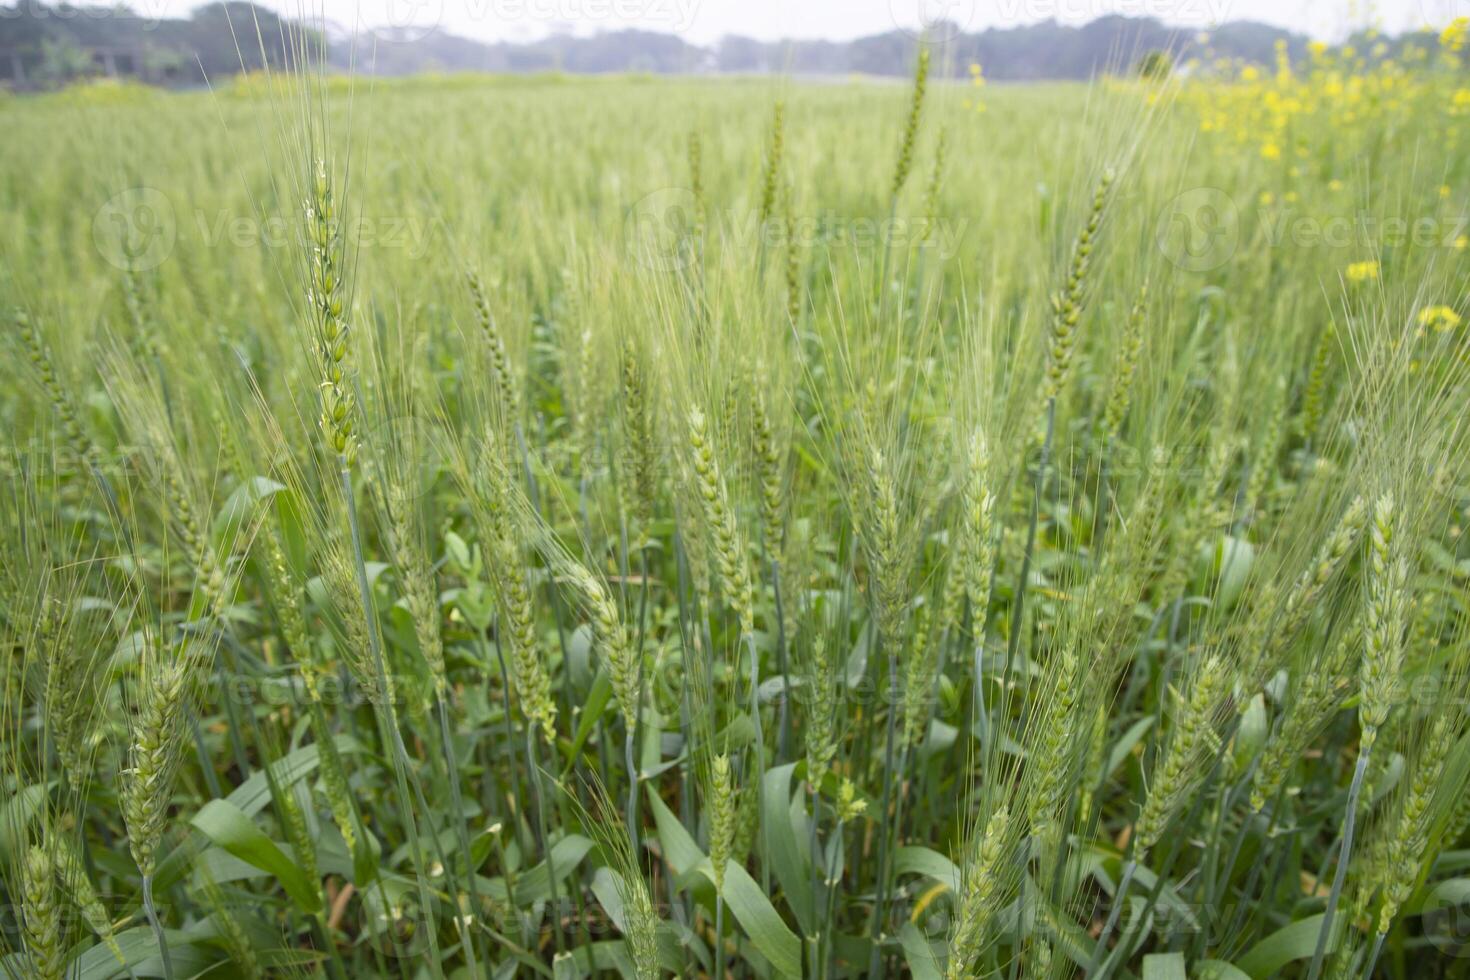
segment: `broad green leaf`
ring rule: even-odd
[[[1406,761],[1403,753],[1395,752],[1390,755],[1388,762],[1377,779],[1372,781],[1372,802],[1377,803],[1387,798],[1403,779],[1406,768]]]
[[[1324,915],[1318,914],[1289,924],[1264,938],[1234,964],[1239,970],[1255,980],[1264,980],[1275,975],[1289,963],[1313,956]],[[1333,931],[1328,940],[1327,950],[1332,953],[1340,945],[1346,916],[1339,915],[1334,922]]]
[[[647,792],[650,807],[653,811],[660,841],[665,857],[676,876],[681,876],[706,859],[694,839],[650,785]]]
[[[1057,949],[1079,967],[1086,967],[1090,959],[1095,944],[1091,936],[1087,933],[1074,921],[1051,905],[1050,910],[1043,920]],[[1028,894],[1039,894],[1035,881],[1028,875],[1026,879],[1026,887]],[[1119,971],[1116,975],[1121,980],[1128,980],[1129,974],[1125,971]]]
[[[107,945],[99,943],[88,948],[72,963],[68,976],[69,980],[111,980],[131,974],[138,977],[163,977],[156,938],[148,925],[128,929],[116,934],[115,939],[125,962],[120,964],[115,954]],[[206,969],[219,958],[220,953],[195,944],[204,942],[213,935],[211,923],[207,929],[164,930],[176,975],[192,976]]]
[[[615,872],[610,868],[601,866],[594,874],[590,889],[617,929],[627,935],[624,904]],[[690,964],[690,955],[697,955],[702,963],[707,959],[706,951],[701,949],[696,952],[687,948],[681,943],[679,935],[671,923],[660,922],[658,932],[660,963],[671,972],[680,975]],[[633,976],[631,960],[625,954],[619,962],[630,969],[624,975]],[[608,945],[624,948],[624,942],[618,941]],[[581,970],[585,961],[579,960],[577,965]]]
[[[1470,904],[1470,878],[1460,877],[1438,882],[1432,887],[1424,891],[1422,900],[1406,910],[1407,914],[1426,914],[1445,908],[1463,909]]]
[[[1203,960],[1196,964],[1195,971],[1197,980],[1250,980],[1249,976],[1233,965],[1222,960]]]
[[[866,674],[870,643],[870,632],[868,624],[864,624],[860,632],[846,663],[844,682],[846,687],[851,689],[858,686]]]
[[[329,821],[319,821],[319,832],[314,841],[319,869],[324,874],[337,874],[352,881],[360,892],[378,877],[381,846],[376,837],[369,833],[363,839],[358,841],[354,853],[349,854],[346,843],[335,824]],[[205,856],[220,854],[219,850],[210,850]]]
[[[307,580],[305,587],[308,595],[314,603],[320,606],[328,606],[330,602],[328,588],[325,580],[320,576],[316,576]],[[375,586],[378,578],[391,567],[382,561],[365,561],[364,566],[370,587]]]
[[[1230,607],[1235,603],[1246,584],[1255,560],[1255,550],[1253,545],[1247,541],[1231,536],[1224,536],[1214,546],[1212,558],[1213,571],[1217,578],[1216,601],[1223,607]]]
[[[568,971],[553,973],[554,978],[569,975],[575,977],[602,976],[610,970],[630,980],[636,980],[637,974],[624,942],[620,940],[605,940],[582,945],[558,958],[556,965],[557,971]],[[659,933],[659,958],[664,970],[677,976],[686,975],[690,965],[677,940],[669,931],[661,927]]]
[[[596,674],[600,672],[599,661],[593,658],[593,636],[590,624],[581,624],[565,636],[564,663],[568,681],[571,686],[569,693],[577,697],[589,690]]]
[[[574,950],[558,955],[553,964],[552,980],[563,980],[567,978],[579,978],[595,975],[603,975],[610,971],[621,977],[635,977],[635,971],[624,940],[604,940],[577,946]]]
[[[1233,756],[1237,771],[1242,772],[1261,750],[1265,742],[1269,726],[1263,695],[1258,693],[1251,700],[1239,723],[1233,746]]]
[[[628,933],[622,888],[617,879],[617,873],[606,867],[601,867],[594,876],[592,890],[599,903],[617,928],[626,937]],[[636,973],[626,939],[603,944],[604,963],[600,966],[594,961],[558,960],[558,977],[563,965],[579,971],[576,975],[585,975],[593,968],[603,969],[614,968],[623,977],[636,978]],[[589,968],[583,971],[583,962]]]
[[[898,937],[913,980],[940,980],[942,972],[931,942],[912,922],[906,922],[900,931]]]
[[[524,907],[534,902],[549,899],[551,894],[551,882],[548,863],[544,860],[515,878],[515,900],[519,906]],[[594,845],[593,841],[581,835],[570,834],[557,841],[551,848],[558,883],[576,869]],[[491,879],[476,879],[494,900],[508,903],[509,897],[504,879],[498,877]]]
[[[577,755],[596,728],[597,721],[601,716],[612,695],[611,683],[605,671],[599,670],[595,677],[586,702],[579,713],[577,730],[570,746],[565,752],[566,760],[563,777],[569,772],[575,761]]]
[[[919,846],[907,846],[896,849],[894,865],[896,875],[919,874],[935,880],[953,892],[959,892],[961,884],[961,872],[950,859],[931,849]]]
[[[936,718],[931,719],[929,733],[921,748],[925,758],[951,750],[959,734],[959,729]],[[941,677],[941,684],[947,683],[947,679]]]
[[[352,849],[352,880],[357,887],[362,888],[377,878],[380,872],[381,844],[373,834],[365,833]]]
[[[16,838],[24,841],[27,828],[46,797],[53,783],[29,785],[8,798],[0,807],[0,863],[9,868]]]
[[[662,761],[663,732],[663,719],[656,706],[651,703],[645,703],[641,711],[640,742],[638,746],[637,775],[639,782],[655,780],[664,772],[678,765],[679,759]]]
[[[790,791],[791,777],[796,765],[792,763],[770,769],[764,776],[761,801],[765,843],[770,851],[768,857],[785,894],[787,904],[794,913],[804,935],[816,934],[816,924],[812,919],[814,904],[811,882],[811,864],[806,839],[798,839],[793,818],[793,802]]]
[[[1144,957],[1142,965],[1142,980],[1188,980],[1184,955],[1180,953],[1149,954]]]
[[[726,866],[723,897],[728,908],[758,951],[769,960],[773,969],[780,975],[798,978],[802,976],[801,942],[780,917],[764,891],[740,865],[730,860]],[[713,883],[713,869],[706,858],[697,869]]]
[[[616,879],[617,873],[608,867],[599,867],[592,877],[591,890],[610,919],[619,930],[626,933],[625,912],[622,891]]]
[[[1123,734],[1110,752],[1107,764],[1106,772],[1110,777],[1118,769],[1152,725],[1155,719],[1154,715],[1146,715],[1134,724]]]
[[[288,787],[318,768],[320,763],[318,746],[311,744],[295,750],[271,764],[270,769],[272,774],[282,788]],[[248,816],[255,816],[271,801],[269,785],[265,770],[256,772],[227,796],[226,800]],[[334,739],[339,754],[347,755],[360,751],[360,744],[349,735],[339,734]]]
[[[721,745],[727,753],[733,756],[746,747],[755,744],[755,728],[748,714],[742,712],[735,715],[725,727],[714,736],[713,744]]]
[[[1191,929],[1199,929],[1199,922],[1194,906],[1180,896],[1174,886],[1166,881],[1161,887],[1157,874],[1147,866],[1140,864],[1135,866],[1134,882],[1145,891],[1158,891],[1157,907],[1165,910],[1180,923]],[[1116,851],[1093,842],[1081,851],[1079,869],[1094,874],[1101,885],[1111,893],[1115,890],[1119,874],[1114,873],[1111,867],[1115,863],[1121,865],[1122,856]]]
[[[320,763],[318,746],[313,744],[294,750],[271,764],[270,769],[282,788],[289,787],[316,769]],[[193,859],[204,846],[203,840],[195,835],[187,838],[160,862],[155,884],[157,890],[164,891],[186,874]],[[265,770],[255,773],[226,797],[226,801],[250,817],[256,816],[271,800]],[[337,735],[334,741],[339,753],[345,755],[359,751],[360,745],[348,735]],[[359,884],[372,879],[370,875],[359,880]],[[376,840],[371,845],[376,848]]]
[[[221,884],[250,879],[259,876],[261,871],[253,865],[220,848],[208,848],[197,857],[194,863],[196,883],[210,882]]]
[[[309,879],[300,867],[254,824],[250,817],[234,805],[224,800],[212,800],[191,819],[191,825],[232,855],[276,877],[299,908],[308,913],[318,913],[322,908],[320,883]]]
[[[1467,733],[1454,745],[1442,771],[1441,786],[1465,786],[1470,780],[1470,733]],[[1460,795],[1453,793],[1440,793],[1435,795],[1431,810],[1431,826],[1447,830],[1461,803]],[[1448,845],[1454,841],[1444,841]]]
[[[216,547],[223,554],[231,553],[234,549],[237,536],[250,520],[260,504],[287,488],[283,485],[262,475],[242,482],[229,496],[214,519],[212,531]]]
[[[472,558],[469,547],[462,537],[450,529],[443,534],[447,553],[459,570],[464,571],[471,569]]]
[[[1434,864],[1436,869],[1445,872],[1463,871],[1470,868],[1470,848],[1460,850],[1448,850],[1441,852]]]

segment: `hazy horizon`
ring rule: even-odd
[[[766,41],[848,41],[897,29],[918,33],[922,25],[943,20],[956,25],[966,33],[1052,21],[1076,26],[1110,14],[1153,18],[1180,28],[1208,30],[1233,21],[1257,21],[1332,42],[1371,26],[1392,34],[1428,27],[1441,27],[1455,17],[1470,15],[1470,0],[1395,0],[1363,3],[1326,0],[867,0],[856,4],[832,0],[649,0],[308,0],[264,0],[258,5],[290,17],[320,18],[350,28],[402,27],[410,36],[442,31],[481,41],[529,42],[557,34],[584,35],[632,28],[674,34],[692,43],[710,44],[730,35]],[[151,18],[184,17],[203,0],[135,0],[130,5]]]

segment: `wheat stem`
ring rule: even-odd
[[[147,873],[142,876],[142,899],[146,917],[153,931],[159,950],[164,980],[173,980],[174,972],[172,960],[166,936],[156,909],[153,893],[153,873]]]
[[[877,864],[877,891],[870,934],[872,945],[869,963],[869,976],[879,975],[882,956],[881,943],[884,934],[888,875],[887,864],[890,832],[896,833],[896,828],[889,827],[889,810],[892,792],[898,708],[895,698],[898,686],[897,652],[890,640],[887,653],[889,706],[884,751],[882,802],[878,817],[879,833]]]
[[[1007,643],[1006,664],[1003,682],[1008,690],[1024,624],[1024,609],[1039,520],[1040,505],[1045,486],[1046,472],[1049,465],[1055,430],[1056,398],[1048,398],[1046,409],[1044,437],[1035,477],[1025,547],[1015,589],[1010,632]]]
[[[442,980],[443,974],[439,951],[434,908],[425,878],[424,855],[412,810],[407,777],[409,762],[392,705],[387,673],[367,573],[356,507],[350,464],[347,455],[339,455],[339,473],[346,511],[362,614],[365,621],[376,681],[374,712],[385,751],[389,752],[395,779],[396,800],[400,819],[409,837],[415,868],[415,882],[422,911],[428,921],[427,936],[433,976]]]
[[[1316,980],[1320,977],[1332,932],[1333,923],[1346,879],[1347,870],[1353,848],[1357,806],[1367,768],[1370,752],[1366,747],[1358,757],[1348,795],[1340,843],[1337,852],[1337,865],[1307,976],[1308,980]]]

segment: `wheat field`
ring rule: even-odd
[[[390,82],[322,75],[303,36],[297,70],[179,94],[107,82],[0,101],[3,520],[0,525],[3,967],[9,977],[741,977],[1268,978],[1470,977],[1470,600],[1467,285],[1470,280],[1470,87],[1463,20],[1416,50],[1326,49],[1269,67],[1200,62],[1174,78],[1010,87],[938,80],[944,46],[914,47],[912,82],[429,76]]]

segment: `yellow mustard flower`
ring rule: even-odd
[[[1443,30],[1440,35],[1440,44],[1443,49],[1452,52],[1459,52],[1464,48],[1470,28],[1470,17],[1460,16],[1451,21]]]
[[[1448,332],[1459,327],[1463,321],[1461,317],[1452,307],[1441,305],[1422,308],[1418,315],[1418,321],[1421,327],[1428,328],[1440,333]]]

